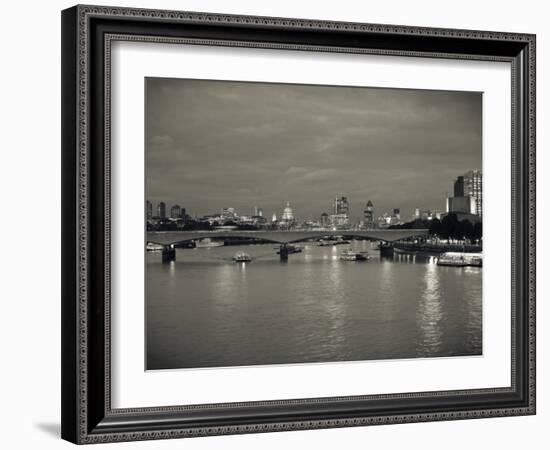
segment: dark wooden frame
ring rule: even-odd
[[[535,414],[535,35],[523,34],[241,16],[89,6],[77,6],[62,11],[62,438],[77,443],[87,443],[348,426]],[[512,65],[512,337],[512,385],[504,388],[311,399],[131,409],[112,409],[110,399],[110,126],[110,43],[114,40],[135,40],[233,46],[463,59],[507,61]]]

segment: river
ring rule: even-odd
[[[482,268],[437,267],[435,259],[395,255],[392,259],[381,258],[368,241],[352,241],[352,249],[369,252],[372,257],[369,261],[341,261],[338,256],[346,246],[322,247],[311,244],[303,247],[303,252],[290,255],[287,263],[281,263],[273,245],[229,246],[212,248],[178,249],[175,262],[162,263],[160,253],[146,253],[146,341],[147,369],[192,368],[345,361],[478,355],[482,354]],[[245,264],[232,262],[231,257],[240,250],[250,254],[255,260]]]

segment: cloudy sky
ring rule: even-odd
[[[374,202],[376,216],[399,207],[403,218],[409,218],[415,207],[445,210],[445,193],[452,193],[453,179],[471,169],[481,169],[482,96],[478,93],[278,84],[178,79],[147,78],[145,118],[146,197],[155,205],[164,200],[169,208],[176,202],[194,216],[219,212],[222,207],[235,207],[239,214],[252,214],[255,206],[263,208],[264,215],[279,214],[289,200],[298,219],[317,219],[323,211],[330,213],[333,197],[344,195],[350,199],[352,220],[360,220],[366,201]]]

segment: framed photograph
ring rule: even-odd
[[[62,320],[62,437],[76,444],[535,414],[535,35],[91,6],[76,6],[62,12],[62,192],[63,215]]]

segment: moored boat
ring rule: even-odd
[[[362,261],[367,260],[369,259],[369,255],[367,253],[363,252],[356,252],[352,250],[346,250],[341,253],[340,258],[341,260],[350,261]]]
[[[476,267],[482,267],[482,253],[450,252],[445,252],[438,257],[437,265],[442,266],[465,267],[469,266]]]
[[[299,246],[287,245],[287,254],[291,254],[298,253],[302,252],[302,248],[298,247]],[[280,254],[280,250],[279,250],[275,253]]]
[[[164,247],[163,245],[151,242],[147,242],[146,249],[149,252],[158,252],[162,251]]]
[[[232,257],[233,261],[240,263],[251,262],[252,260],[251,256],[245,252],[239,251]]]

